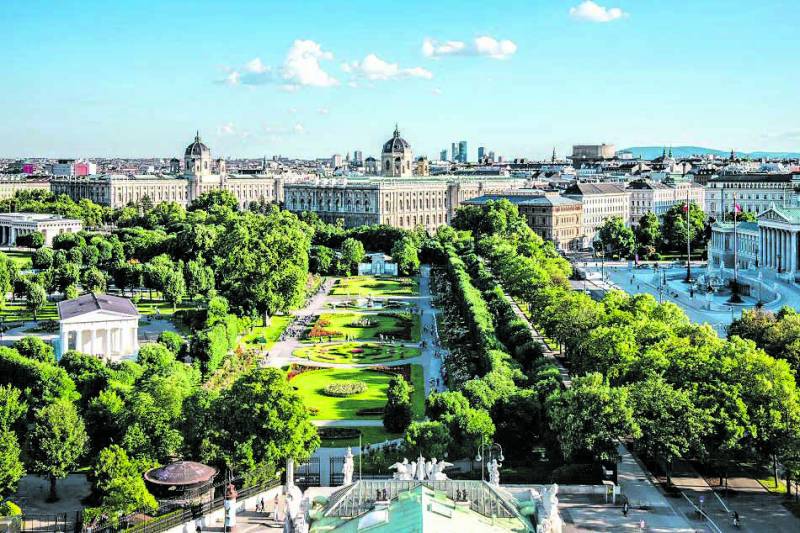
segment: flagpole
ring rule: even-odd
[[[739,207],[736,199],[736,195],[734,192],[733,199],[733,235],[734,237],[733,242],[734,254],[733,277],[733,282],[731,286],[731,295],[729,299],[729,303],[741,303],[742,300],[739,294],[738,277],[738,213]]]
[[[687,266],[686,283],[692,283],[691,272],[691,253],[690,244],[691,240],[690,223],[690,190],[691,189],[687,188],[686,214],[687,232]]]

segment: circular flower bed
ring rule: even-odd
[[[333,397],[346,397],[362,393],[367,390],[367,384],[361,381],[343,381],[339,382],[331,383],[324,387],[322,394]]]

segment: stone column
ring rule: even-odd
[[[758,251],[757,255],[759,267],[764,268],[764,253],[763,255],[764,249],[763,240],[764,234],[763,230],[759,230],[758,237]]]
[[[90,341],[90,353],[94,355],[98,355],[99,353],[97,346],[97,331],[94,326],[91,330]]]
[[[60,352],[59,356],[61,356],[69,350],[68,342],[69,340],[69,331],[62,329],[60,339]]]
[[[139,348],[137,334],[137,327],[131,327],[130,330],[131,346],[130,353],[138,353]]]

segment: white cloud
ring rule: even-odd
[[[257,56],[238,69],[225,67],[226,77],[218,82],[229,85],[259,85],[271,83],[279,83],[282,90],[292,92],[303,86],[324,87],[330,87],[338,84],[338,80],[329,75],[321,66],[321,62],[333,60],[333,54],[323,50],[319,44],[310,40],[295,40],[284,60],[283,65],[278,68],[274,68],[266,64]]]
[[[343,64],[341,68],[344,72],[365,78],[372,81],[412,77],[419,78],[430,79],[434,76],[431,72],[421,67],[402,68],[396,63],[391,63],[381,59],[374,54],[369,54],[361,61],[355,61]]]
[[[233,123],[229,122],[230,123],[225,124],[217,128],[217,134],[221,136],[228,136],[236,134],[236,129]]]
[[[431,91],[434,95],[438,96],[442,94],[442,90],[439,88],[435,88]]]
[[[290,85],[321,87],[328,87],[337,85],[338,81],[322,69],[320,62],[333,60],[333,53],[324,51],[318,43],[310,40],[295,40],[286,57],[282,70],[282,78]]]
[[[300,123],[296,123],[292,128],[295,133],[302,133],[306,130],[305,129]]]
[[[330,112],[331,111],[327,108],[322,107],[324,108],[319,108],[318,111],[319,114],[325,116],[323,115],[328,115]]]
[[[571,17],[585,21],[601,23],[606,23],[628,16],[628,14],[621,9],[616,7],[612,8],[607,8],[598,4],[591,0],[586,0],[577,6],[570,9],[569,13]]]
[[[496,59],[506,59],[515,54],[518,48],[516,44],[512,40],[504,39],[500,40],[490,36],[479,36],[470,43],[452,40],[440,42],[430,38],[426,38],[423,42],[422,48],[422,52],[425,57],[436,58],[448,56],[484,56]]]

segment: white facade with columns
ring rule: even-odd
[[[107,295],[87,294],[72,300],[63,301],[58,304],[60,330],[59,347],[58,353],[59,357],[71,349],[114,361],[135,357],[139,350],[138,335],[139,312],[129,299]]]
[[[0,217],[0,244],[8,246],[16,245],[17,236],[38,232],[44,235],[46,246],[52,246],[53,237],[62,233],[75,233],[81,231],[83,227],[82,220],[64,218],[59,215],[32,213],[2,213]]]
[[[798,237],[800,233],[800,207],[778,208],[773,206],[758,216],[760,245],[759,249],[759,264],[768,270],[772,270],[794,281],[800,266],[798,259],[798,253],[800,249],[798,245]]]

